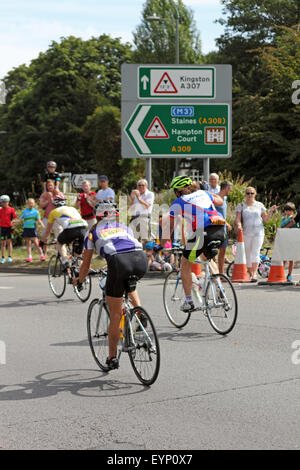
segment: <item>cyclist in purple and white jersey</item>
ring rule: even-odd
[[[133,306],[139,306],[140,302],[138,294],[136,289],[130,292],[130,286],[128,286],[128,280],[130,276],[135,276],[139,279],[143,277],[147,270],[147,257],[143,250],[142,244],[135,239],[132,230],[125,225],[119,223],[118,218],[119,214],[116,204],[109,201],[98,202],[95,207],[97,222],[85,236],[83,261],[80,270],[79,276],[76,281],[79,287],[88,274],[93,254],[95,250],[101,258],[106,259],[107,263],[106,298],[110,314],[109,338],[109,356],[107,359],[107,366],[111,369],[118,368],[117,347],[120,335],[120,323],[122,312],[123,295],[125,290],[129,291],[130,298]]]

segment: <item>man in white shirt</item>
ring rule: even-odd
[[[219,176],[215,173],[211,173],[209,177],[209,184],[208,191],[209,191],[214,194],[218,194],[220,191],[220,187],[218,183],[219,179]]]
[[[105,200],[113,202],[115,201],[115,193],[112,188],[109,187],[109,181],[107,176],[102,174],[99,178],[99,182],[101,189],[97,192],[96,199],[98,201],[102,202]]]
[[[154,193],[148,190],[148,182],[144,179],[140,179],[137,185],[137,189],[132,190],[130,197],[131,199],[131,205],[129,209],[129,213],[131,216],[130,225],[135,234],[139,236],[140,239],[148,240],[150,235],[149,231],[149,227],[150,219],[154,201]],[[139,224],[139,233],[137,233],[137,227]]]

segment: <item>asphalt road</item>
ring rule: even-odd
[[[160,372],[157,382],[149,388],[140,384],[133,373],[127,356],[122,354],[120,370],[105,374],[97,369],[88,347],[86,329],[86,314],[88,306],[78,301],[69,285],[63,300],[57,300],[49,290],[46,275],[1,274],[0,281],[0,449],[148,449],[152,450],[199,449],[297,449],[300,445],[299,415],[300,355],[299,307],[300,287],[236,285],[239,304],[239,315],[236,327],[228,337],[221,337],[213,331],[205,318],[196,313],[184,329],[178,330],[169,323],[162,306],[162,279],[148,279],[141,282],[139,288],[143,304],[151,314],[158,330],[162,359]],[[94,283],[91,299],[97,296],[98,288]]]

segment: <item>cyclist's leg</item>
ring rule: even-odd
[[[110,316],[110,323],[108,332],[109,346],[109,359],[115,358],[117,355],[117,346],[119,341],[120,335],[120,324],[122,313],[122,309],[123,297],[118,298],[106,295],[106,300],[108,305]]]
[[[181,262],[181,277],[184,290],[186,296],[191,296],[192,283],[192,279],[191,268],[192,263],[187,259],[183,256]]]

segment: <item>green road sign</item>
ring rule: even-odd
[[[206,66],[183,67],[183,66],[170,67],[140,66],[138,69],[137,83],[138,89],[137,98],[156,98],[161,99],[176,98],[211,99],[215,98],[215,67]]]
[[[184,157],[208,157],[225,158],[231,156],[231,135],[230,126],[231,120],[229,104],[219,104],[210,103],[201,105],[191,104],[141,104],[137,106],[125,127],[125,132],[133,146],[138,156],[167,157],[175,158],[180,155]]]

